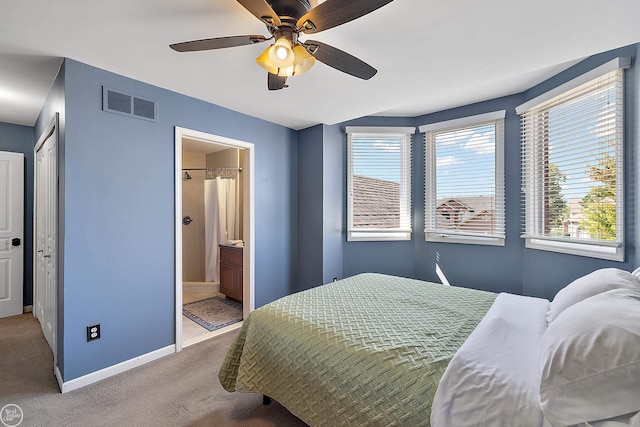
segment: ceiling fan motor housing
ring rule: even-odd
[[[280,18],[283,24],[290,25],[295,28],[297,20],[309,11],[311,7],[309,0],[270,0],[269,3],[272,8]]]

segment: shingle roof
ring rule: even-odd
[[[466,196],[468,197],[445,198],[437,201],[437,206],[436,227],[439,229],[464,230],[479,232],[488,232],[490,233],[495,231],[495,198],[492,196]]]
[[[399,183],[385,180],[356,175],[353,176],[353,226],[363,228],[398,228],[400,225],[400,187]]]

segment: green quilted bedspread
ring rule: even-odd
[[[219,379],[226,391],[258,392],[272,397],[305,422],[313,426],[429,426],[432,400],[440,378],[453,355],[477,325],[492,304],[497,294],[372,273],[366,273],[285,297],[253,311],[246,319],[220,370]]]

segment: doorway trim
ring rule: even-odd
[[[175,193],[175,216],[174,220],[175,234],[175,330],[176,353],[182,350],[182,275],[183,271],[182,248],[182,145],[183,137],[201,142],[227,146],[245,150],[243,170],[243,220],[243,238],[244,242],[243,259],[243,308],[243,318],[247,317],[249,313],[255,309],[254,271],[255,263],[255,250],[254,245],[255,237],[254,190],[254,144],[247,142],[176,126],[175,131],[175,160],[174,171],[175,181],[174,185]]]

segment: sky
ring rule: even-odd
[[[495,196],[495,124],[491,123],[483,125],[468,127],[451,131],[436,132],[435,139],[436,168],[437,172],[436,181],[436,198],[463,196]]]

